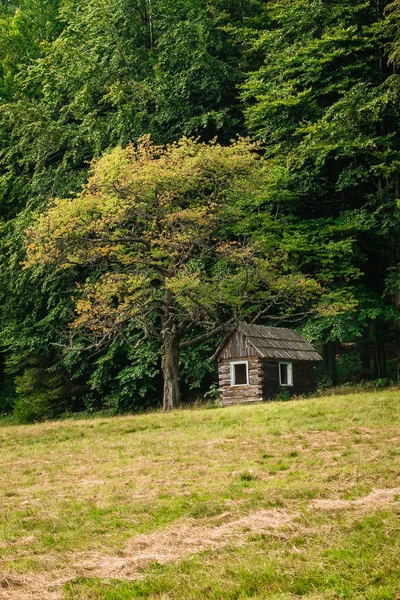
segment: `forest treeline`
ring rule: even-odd
[[[296,327],[322,347],[329,381],[337,383],[336,356],[339,344],[352,344],[359,377],[387,377],[386,351],[390,348],[394,378],[400,362],[400,74],[400,2],[348,0],[27,0],[2,1],[0,16],[0,166],[1,271],[0,275],[1,413],[13,412],[22,420],[33,420],[85,409],[137,410],[160,402],[167,343],[179,346],[181,387],[186,398],[191,390],[206,390],[216,370],[210,359],[225,325],[240,319]]]

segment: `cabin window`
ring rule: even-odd
[[[288,362],[280,362],[279,365],[279,375],[280,385],[283,386],[293,386],[293,372],[292,363]]]
[[[249,384],[248,369],[248,361],[243,361],[239,362],[230,362],[231,374],[231,386],[247,385]]]

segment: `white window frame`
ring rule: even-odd
[[[293,387],[293,363],[288,361],[280,361],[279,364],[279,380],[280,386],[287,387]],[[282,383],[281,378],[281,365],[287,365],[288,367],[287,371],[288,377],[288,383]]]
[[[238,387],[249,386],[249,366],[248,361],[232,361],[234,362],[230,362],[230,379],[231,387]],[[234,383],[235,380],[234,375],[235,371],[234,366],[237,365],[241,365],[239,364],[244,364],[246,365],[246,369],[247,383],[245,384],[238,384]]]

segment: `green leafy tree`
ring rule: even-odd
[[[139,360],[130,348],[137,341],[119,342],[112,351],[94,357],[72,354],[61,359],[50,344],[66,326],[69,318],[71,275],[60,277],[40,265],[34,270],[21,272],[22,233],[29,225],[32,209],[45,207],[49,199],[59,196],[66,197],[78,191],[86,179],[90,161],[104,150],[136,139],[149,130],[159,142],[174,140],[185,132],[199,134],[206,140],[218,134],[225,142],[244,126],[236,86],[243,76],[243,40],[263,23],[263,2],[256,0],[244,4],[238,0],[218,0],[212,4],[204,1],[137,0],[105,2],[100,0],[49,2],[25,0],[16,6],[8,2],[1,12],[0,72],[0,216],[9,222],[1,230],[1,341],[8,372],[19,373],[37,356],[42,358],[34,364],[53,362],[53,367],[90,380],[95,395],[105,399],[120,393],[124,407],[128,401],[128,380],[131,393],[141,395],[152,387],[145,375],[153,370],[152,351],[145,353],[146,360]],[[116,364],[125,375],[119,379]],[[90,403],[100,407],[96,396]],[[134,373],[137,377],[137,389],[133,383]]]
[[[275,303],[292,313],[317,292],[317,285],[286,268],[278,254],[273,258],[264,256],[260,246],[234,233],[244,214],[257,202],[263,185],[263,166],[253,146],[243,139],[226,148],[215,143],[208,145],[185,139],[164,149],[145,139],[136,147],[118,148],[95,163],[88,185],[73,200],[57,200],[28,231],[27,244],[28,259],[26,267],[48,262],[60,271],[77,265],[89,269],[76,291],[76,315],[72,325],[72,332],[88,336],[89,348],[96,349],[126,334],[129,328],[143,332],[142,341],[155,336],[163,347],[162,367],[164,378],[163,406],[166,411],[179,403],[179,349],[202,342],[225,328],[234,319],[246,315],[262,315]]]
[[[17,76],[33,61],[42,56],[45,43],[54,40],[59,34],[62,27],[58,17],[59,0],[52,0],[45,2],[38,0],[24,0],[14,7],[11,3],[2,3],[0,7],[0,100],[4,102],[9,100],[14,101],[16,96],[21,90],[23,83]]]

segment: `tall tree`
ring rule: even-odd
[[[8,368],[23,369],[38,357],[39,361],[61,369],[59,361],[49,345],[49,336],[55,338],[67,323],[70,282],[68,277],[55,279],[51,273],[21,272],[21,233],[29,225],[31,209],[45,207],[50,198],[76,193],[86,178],[91,159],[117,144],[124,145],[150,131],[160,143],[176,139],[184,133],[199,135],[205,140],[217,135],[226,142],[244,126],[236,87],[244,72],[243,40],[263,25],[263,1],[255,0],[244,4],[239,0],[216,0],[213,4],[203,0],[175,2],[168,0],[114,0],[56,1],[25,0],[16,6],[11,3],[2,11],[0,53],[0,218],[10,221],[1,231],[2,284],[0,341],[7,352]],[[151,373],[154,352],[146,352],[147,368],[128,365],[129,344],[121,342],[102,355],[72,364],[70,358],[66,362],[71,373],[85,372],[100,397],[113,395],[111,381],[131,381],[136,377],[140,390],[150,389],[144,381],[146,372]],[[65,299],[64,309],[52,302],[56,297]],[[44,278],[46,291],[36,283],[39,276]],[[126,401],[133,402],[124,383]]]
[[[274,258],[264,256],[261,247],[234,234],[243,217],[258,201],[263,185],[263,165],[252,145],[242,139],[227,148],[215,143],[208,145],[185,139],[164,149],[154,145],[146,138],[136,147],[118,148],[94,164],[93,174],[84,190],[72,200],[59,200],[29,229],[27,241],[28,266],[50,262],[60,271],[76,265],[88,268],[76,291],[76,317],[72,325],[73,332],[87,332],[90,347],[96,349],[124,334],[129,327],[143,332],[143,340],[155,336],[163,345],[164,409],[169,410],[179,402],[179,352],[181,348],[198,343],[221,331],[234,319],[246,315],[262,314],[275,303],[292,313],[310,298],[318,289],[314,282],[291,272],[276,254]]]

